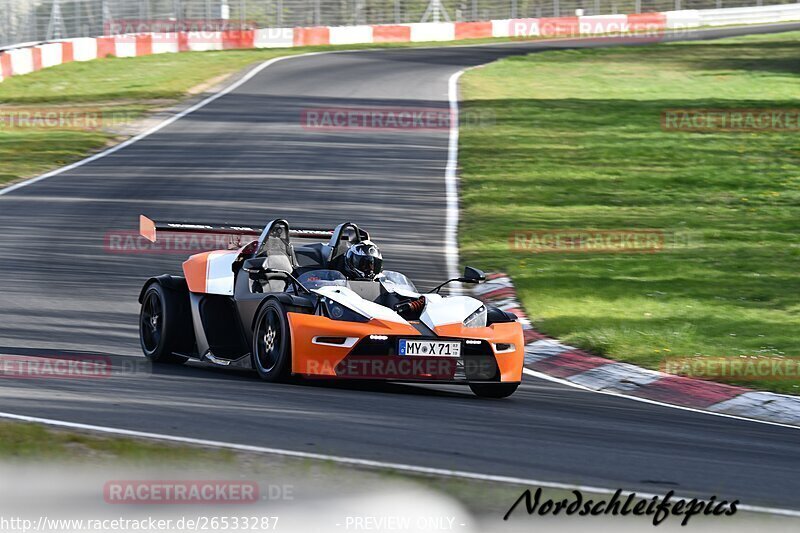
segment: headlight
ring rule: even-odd
[[[463,323],[465,327],[470,328],[479,328],[486,327],[487,321],[487,310],[485,306],[481,306],[481,307],[469,316]]]
[[[333,320],[354,322],[358,322],[362,323],[369,322],[370,319],[344,306],[339,303],[327,298],[323,299],[326,315]]]

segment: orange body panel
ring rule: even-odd
[[[292,356],[292,372],[298,374],[336,377],[335,368],[348,354],[352,348],[345,347],[323,346],[313,344],[312,339],[317,336],[340,337],[356,337],[360,339],[372,334],[415,336],[421,335],[413,326],[398,323],[386,322],[374,319],[366,323],[336,321],[322,316],[288,312],[291,334]]]
[[[524,339],[522,325],[516,322],[494,324],[483,328],[466,328],[460,323],[442,326],[435,328],[435,333],[440,336],[449,337],[471,338],[485,340],[493,344],[500,343],[515,345],[515,351],[495,355],[500,372],[502,382],[521,382],[524,359]]]
[[[361,323],[337,321],[322,316],[294,313],[289,312],[288,317],[291,331],[292,357],[292,372],[299,375],[336,377],[336,368],[347,356],[352,349],[345,346],[323,346],[312,343],[313,337],[357,337],[359,340],[370,335],[388,335],[413,337],[421,335],[413,326],[373,319],[367,323]],[[496,324],[483,328],[466,328],[460,323],[436,328],[435,333],[443,337],[485,340],[493,344],[500,343],[514,344],[514,351],[495,355],[502,382],[521,382],[524,357],[524,340],[521,324],[515,322]]]
[[[197,293],[206,293],[206,287],[207,274],[209,255],[213,252],[206,252],[191,256],[188,260],[183,263],[183,269],[187,284],[190,292]]]

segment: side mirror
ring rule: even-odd
[[[486,280],[486,276],[484,272],[478,269],[468,266],[466,266],[464,272],[463,277],[459,279],[460,282],[465,283],[469,283],[476,284]]]

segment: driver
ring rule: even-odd
[[[382,256],[378,247],[372,241],[364,241],[351,246],[344,256],[343,266],[342,271],[348,279],[355,281],[374,281],[376,277],[382,272]]]

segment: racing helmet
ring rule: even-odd
[[[365,241],[352,245],[345,254],[344,263],[344,270],[348,278],[355,280],[368,280],[372,281],[376,276],[382,272],[382,256],[378,247],[370,241]]]

